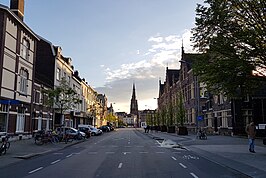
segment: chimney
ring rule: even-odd
[[[10,7],[11,11],[15,13],[19,18],[23,20],[24,14],[24,0],[10,0]]]

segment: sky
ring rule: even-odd
[[[190,40],[191,34],[191,30],[195,25],[195,11],[197,2],[202,4],[203,0],[25,0],[24,21],[34,32],[57,46],[62,46],[64,57],[71,57],[73,62],[74,68],[79,71],[81,78],[85,78],[88,83],[99,93],[106,94],[109,107],[111,102],[113,107],[116,112],[129,112],[132,93],[133,83],[135,83],[136,93],[139,110],[150,109],[156,109],[159,92],[159,80],[165,81],[166,66],[170,69],[180,69],[180,64],[182,39],[185,52],[193,52],[192,42]],[[9,6],[10,0],[0,0],[1,4]]]

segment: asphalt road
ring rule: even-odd
[[[36,158],[21,161],[10,165],[1,169],[0,174],[0,178],[19,178],[23,177],[34,178],[52,178],[56,177],[73,178],[157,178],[202,178],[225,177],[247,177],[240,173],[199,156],[194,152],[176,147],[177,148],[168,148],[168,144],[163,144],[162,140],[156,140],[151,138],[145,134],[138,131],[133,128],[124,128],[113,132],[107,133],[76,145],[56,152],[52,152]]]

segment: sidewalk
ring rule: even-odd
[[[208,140],[202,140],[196,139],[196,135],[179,136],[179,135],[173,133],[159,132],[151,131],[153,132],[148,133],[149,136],[156,139],[161,138],[161,139],[170,140],[180,145],[188,150],[198,154],[201,156],[221,165],[228,167],[243,173],[249,176],[259,178],[266,177],[266,145],[263,144],[261,139],[255,139],[255,149],[256,153],[250,153],[248,149],[248,142],[247,138],[240,137],[236,136],[226,136],[216,135],[208,136]],[[145,134],[143,129],[137,129],[144,134]]]
[[[67,144],[63,142],[57,143],[59,144],[54,145],[50,143],[45,144],[40,146],[35,144],[33,138],[29,139],[13,141],[10,142],[10,147],[5,155],[1,155],[0,158],[0,168],[6,166],[10,164],[15,163],[22,160],[27,159],[43,154],[53,151],[59,150],[78,143],[83,141],[78,141],[74,140],[73,142]]]

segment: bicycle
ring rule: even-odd
[[[10,147],[10,142],[8,140],[9,136],[7,135],[3,137],[2,140],[2,144],[0,148],[0,155],[5,154],[6,154],[7,151]]]
[[[48,131],[46,134],[44,130],[41,130],[40,132],[39,130],[35,136],[35,144],[38,145],[43,145],[45,143],[52,142],[50,143],[55,144],[59,143],[59,140],[57,135],[52,133],[51,131]]]

